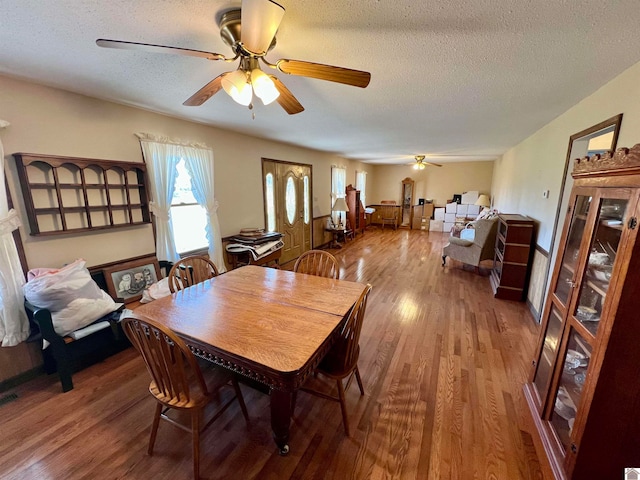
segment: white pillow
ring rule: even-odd
[[[152,301],[172,294],[168,285],[168,277],[166,277],[153,284],[143,291],[141,300],[139,301],[142,303],[148,303]],[[175,280],[179,282],[179,278]]]
[[[111,312],[117,310],[122,304],[115,303],[111,297],[105,292],[101,290],[96,286],[101,292],[101,298],[77,298],[71,301],[66,307],[61,310],[51,313],[54,329],[59,335],[63,336],[88,325]]]
[[[87,325],[107,314],[118,309],[122,304],[117,303],[93,281],[89,272],[85,267],[85,261],[80,259],[60,269],[35,269],[28,273],[29,282],[24,285],[23,289],[26,300],[38,307],[50,309],[54,329],[58,334],[63,336]]]

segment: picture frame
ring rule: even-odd
[[[103,270],[108,292],[115,300],[126,304],[134,302],[142,298],[142,292],[152,284],[158,281],[161,277],[159,264],[155,255],[146,257],[112,266]]]

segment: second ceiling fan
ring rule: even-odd
[[[298,60],[281,59],[273,63],[266,60],[265,56],[276,44],[275,36],[285,11],[282,6],[271,0],[242,0],[242,9],[233,9],[225,12],[221,17],[219,26],[222,39],[233,50],[233,57],[211,52],[168,46],[107,39],[96,39],[97,46],[110,48],[139,50],[162,53],[170,53],[200,57],[210,60],[221,60],[227,62],[240,61],[237,70],[223,73],[213,79],[183,103],[187,106],[199,106],[223,89],[239,104],[252,108],[254,93],[266,105],[276,100],[288,114],[296,114],[302,112],[304,108],[290,91],[276,76],[267,74],[260,68],[261,63],[270,68],[287,74],[330,81],[364,88],[369,84],[371,76],[368,72]]]
[[[413,168],[417,170],[422,170],[426,168],[427,166],[431,166],[442,167],[442,166],[443,165],[426,161],[425,160],[425,155],[417,155],[415,156],[416,164],[412,163],[409,165],[413,165]]]

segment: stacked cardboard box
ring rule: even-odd
[[[462,202],[459,204],[454,202],[448,204],[444,207],[435,208],[434,213],[434,219],[431,223],[429,230],[434,231],[450,232],[453,226],[457,223],[464,223],[475,220],[480,212],[481,207],[475,204],[479,196],[479,191],[473,191],[462,194]]]

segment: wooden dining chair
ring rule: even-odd
[[[385,225],[389,225],[393,226],[394,230],[397,229],[398,217],[399,208],[395,205],[395,201],[394,204],[385,204],[380,206],[380,211],[381,227],[383,230]]]
[[[219,275],[218,269],[212,261],[207,256],[189,256],[177,261],[173,266],[168,276],[169,289],[173,293],[188,287]]]
[[[194,355],[181,338],[168,328],[149,319],[133,314],[122,321],[123,330],[131,342],[141,355],[152,379],[148,390],[157,401],[149,442],[148,454],[152,455],[160,418],[192,434],[193,452],[193,469],[194,479],[199,479],[200,434],[206,429],[237,399],[246,421],[249,422],[248,415],[241,391],[235,376],[229,371],[213,366],[201,368]],[[204,426],[201,425],[205,406],[212,401],[219,398],[218,391],[225,386],[232,386],[236,394],[225,402]],[[190,412],[191,422],[190,427],[166,415],[170,409]]]
[[[295,272],[336,279],[339,277],[339,272],[338,263],[335,257],[328,252],[321,250],[310,250],[303,253],[295,262],[293,270]]]
[[[323,398],[339,402],[341,406],[343,423],[346,435],[349,436],[349,429],[345,398],[345,392],[349,387],[354,376],[358,384],[361,394],[364,395],[364,389],[358,367],[359,349],[359,339],[366,308],[367,299],[372,287],[369,283],[350,311],[338,339],[316,369],[317,373],[336,381],[338,397],[333,396],[312,388],[302,387],[301,390]],[[348,378],[346,386],[343,385],[343,379]]]

